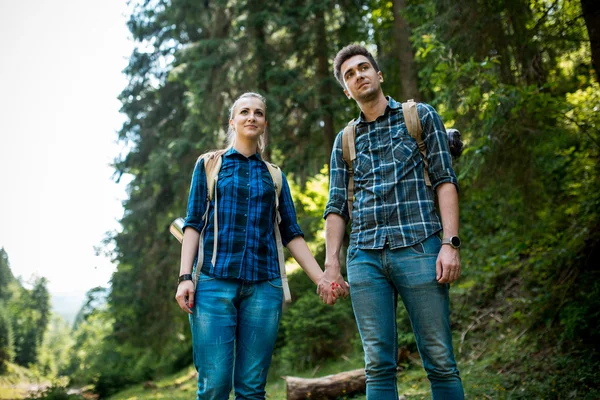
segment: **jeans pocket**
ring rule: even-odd
[[[411,246],[410,245],[410,250],[414,253],[418,255],[426,255],[430,256],[437,255],[439,252],[441,244],[441,240],[437,234],[435,234],[422,241]]]
[[[215,280],[216,278],[210,276],[205,273],[201,270],[197,280],[197,284],[204,282],[207,282]]]
[[[267,281],[268,284],[273,287],[278,289],[282,289],[283,287],[282,281],[280,277],[279,277]]]
[[[348,267],[349,265],[356,256],[356,255],[358,252],[358,247],[356,246],[349,246],[348,249],[346,260],[346,266]]]
[[[411,250],[412,250],[417,253],[422,255],[426,254],[425,251],[422,241],[417,243],[411,246]]]

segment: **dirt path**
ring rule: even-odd
[[[45,382],[41,383],[20,383],[8,385],[8,387],[12,393],[11,397],[7,397],[0,395],[0,400],[22,400],[28,397],[38,394],[51,386],[51,382]],[[73,395],[80,395],[85,399],[94,400],[98,398],[98,396],[92,393],[85,391],[81,388],[69,388],[66,394]]]

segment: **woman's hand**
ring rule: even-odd
[[[175,298],[177,302],[181,309],[189,314],[193,314],[192,310],[194,303],[194,298],[195,294],[193,281],[189,280],[185,280],[178,284],[177,292]]]
[[[331,275],[326,269],[317,285],[317,292],[323,302],[330,305],[334,305],[335,303],[340,297],[347,298],[348,292],[349,284],[343,280],[343,277],[339,273],[335,276],[330,276]]]

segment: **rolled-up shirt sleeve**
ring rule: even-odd
[[[200,159],[196,162],[191,182],[188,199],[187,212],[183,228],[185,230],[188,226],[196,230],[196,231],[201,232],[204,222],[202,220],[206,207],[206,202],[208,195],[207,190],[206,177],[203,159]]]
[[[282,188],[279,199],[279,211],[281,218],[279,226],[282,239],[282,244],[285,246],[297,236],[305,237],[298,223],[294,205],[290,190],[285,174],[282,173]]]
[[[330,175],[329,198],[325,209],[323,218],[326,219],[331,212],[342,216],[348,222],[349,216],[347,200],[347,191],[349,176],[348,167],[343,158],[342,149],[342,130],[336,137],[333,147],[330,163]]]
[[[433,107],[427,104],[420,103],[418,107],[422,128],[422,138],[426,146],[427,151],[428,171],[429,176],[433,189],[442,183],[450,182],[454,184],[458,191],[458,181],[452,166],[452,158],[449,149],[447,136],[444,125],[439,115]]]

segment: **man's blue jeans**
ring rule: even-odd
[[[216,279],[200,273],[197,285],[193,310],[190,320],[192,334],[194,363],[198,373],[197,399],[224,400],[228,399],[233,384],[236,399],[264,399],[266,380],[277,336],[282,307],[283,293],[280,277],[270,281],[250,282],[235,280]]]
[[[436,234],[411,247],[392,250],[387,246],[382,250],[361,250],[351,244],[348,251],[347,266],[352,302],[365,354],[367,385],[367,399],[372,400],[398,399],[396,380],[397,340],[396,313],[398,293],[400,295],[408,312],[418,349],[431,385],[433,399],[464,399],[462,384],[453,354],[449,316],[448,284],[438,284],[436,280],[436,260],[442,243]]]

